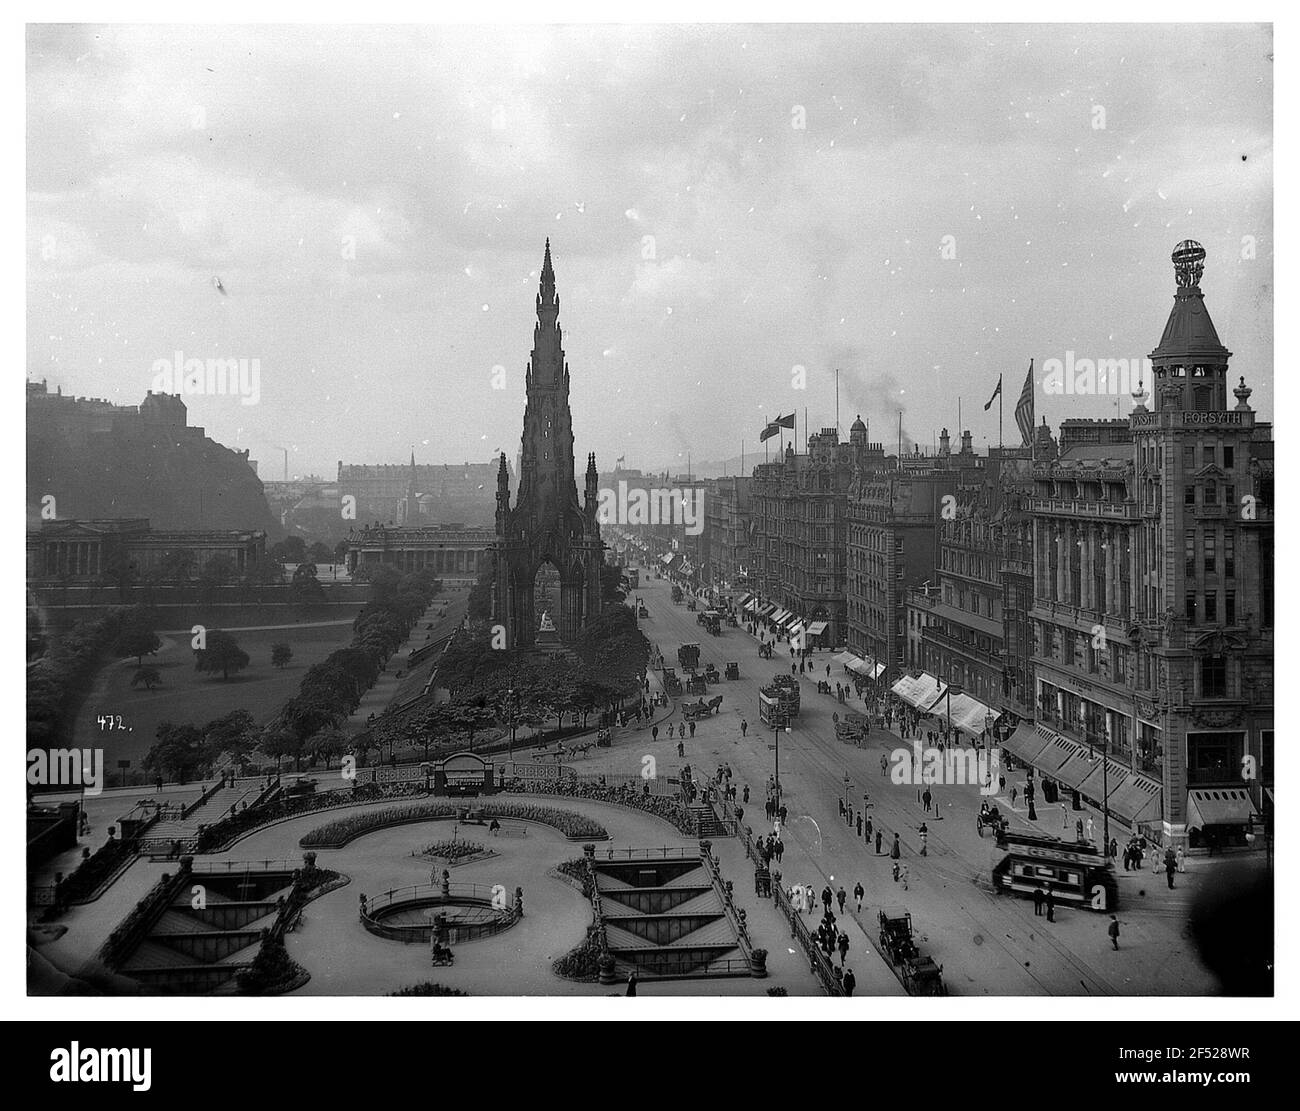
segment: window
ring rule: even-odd
[[[1192,485],[1186,485],[1184,493],[1184,505],[1187,507],[1195,507],[1195,487]]]
[[[1231,485],[1225,485],[1224,490],[1224,505],[1225,509],[1232,511],[1236,503],[1235,486]]]
[[[1190,472],[1195,471],[1195,445],[1186,443],[1183,447],[1183,466],[1185,471]]]
[[[1195,530],[1186,530],[1185,535],[1185,573],[1187,577],[1191,578],[1195,576],[1196,535]]]
[[[1188,621],[1195,622],[1197,612],[1196,601],[1196,597],[1194,593],[1188,593],[1185,597],[1185,615]]]
[[[1196,733],[1187,735],[1188,753],[1188,782],[1195,785],[1218,784],[1240,785],[1240,758],[1243,748],[1243,735],[1239,733]]]
[[[1207,530],[1204,539],[1204,570],[1207,575],[1214,575],[1217,569],[1216,548],[1216,537],[1213,530]]]
[[[1216,505],[1218,498],[1217,485],[1214,480],[1207,480],[1202,504],[1208,508]]]
[[[1208,621],[1217,621],[1217,592],[1212,591],[1205,594],[1205,619]]]
[[[1201,693],[1204,698],[1222,698],[1227,696],[1227,667],[1226,658],[1222,655],[1214,655],[1201,658]]]
[[[1225,534],[1224,555],[1224,578],[1235,578],[1235,530],[1226,530]]]
[[[1225,612],[1224,617],[1225,621],[1228,625],[1232,625],[1236,624],[1236,608],[1235,591],[1230,590],[1225,592]]]
[[[1225,445],[1222,450],[1223,452],[1223,470],[1232,470],[1234,466],[1234,447]]]
[[[1216,448],[1214,444],[1207,444],[1203,446],[1203,466],[1213,466],[1215,463]]]

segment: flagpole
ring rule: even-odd
[[[999,449],[1003,449],[1003,399],[1002,376],[1000,373],[998,397],[999,395]]]

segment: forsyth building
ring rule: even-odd
[[[1199,284],[1205,251],[1189,240],[1173,252],[1177,289],[1162,339],[1151,355],[1154,394],[1135,393],[1130,443],[1113,436],[1062,451],[1058,461],[1036,466],[1034,503],[1036,728],[1021,727],[1007,744],[1010,751],[1123,823],[1190,846],[1240,842],[1271,808],[1273,764],[1273,449],[1270,425],[1257,421],[1243,377],[1229,398],[1228,358],[1206,309]]]

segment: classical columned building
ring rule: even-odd
[[[495,533],[492,529],[433,525],[413,527],[369,526],[351,531],[347,539],[346,565],[350,574],[365,566],[391,565],[405,572],[427,569],[441,577],[472,579],[491,569]]]

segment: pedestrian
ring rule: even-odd
[[[845,818],[846,810],[844,801],[842,798],[837,800],[839,815],[841,818]]]
[[[1185,852],[1184,846],[1180,843],[1177,847],[1175,854],[1176,868],[1179,873],[1185,873],[1186,869]]]
[[[1109,846],[1109,855],[1113,858],[1118,855],[1118,844],[1116,839],[1112,837]]]
[[[786,825],[788,809],[784,804],[780,804],[778,812],[782,826]]]
[[[861,837],[863,832],[863,819],[861,813],[859,813],[856,820],[857,832],[857,836]]]
[[[1167,878],[1167,882],[1169,890],[1174,890],[1174,876],[1176,869],[1176,859],[1172,849],[1167,852],[1164,865]]]
[[[657,742],[659,731],[658,725],[654,725],[652,728],[652,741]]]
[[[1018,791],[1017,787],[1013,786],[1010,795],[1012,807],[1014,808],[1016,803]]]
[[[869,843],[872,838],[874,830],[872,818],[868,817],[865,824],[865,838]]]
[[[904,890],[909,890],[909,870],[908,865],[904,864],[901,867],[901,880]]]
[[[855,886],[853,893],[855,899],[857,912],[861,913],[862,905],[865,893],[862,883],[858,881]]]
[[[932,794],[928,785],[922,795],[923,804],[926,813],[929,813],[932,800]]]
[[[1113,950],[1118,951],[1119,924],[1115,915],[1112,914],[1110,922],[1108,926],[1108,934],[1110,938]]]
[[[626,997],[635,997],[637,994],[637,975],[635,969],[630,972],[627,980],[626,993]]]
[[[816,903],[814,887],[810,884],[805,887],[806,897],[806,903],[809,914],[813,913]]]
[[[899,835],[896,831],[893,836],[893,842],[890,855],[892,859],[897,860],[901,858],[901,847],[899,837]]]
[[[881,855],[882,837],[882,831],[878,830],[875,833],[875,855]]]
[[[1033,899],[1035,916],[1042,916],[1044,912],[1044,894],[1041,886],[1035,888],[1033,895]]]
[[[851,967],[844,972],[842,983],[846,997],[852,997],[856,984],[856,979]]]
[[[1068,829],[1068,817],[1069,811],[1064,801],[1061,805],[1061,810],[1063,818],[1062,830]]]
[[[747,720],[742,718],[741,726],[742,732],[742,738],[747,735]]]
[[[921,839],[921,844],[920,855],[924,856],[928,855],[928,826],[923,822],[919,828],[919,832]]]
[[[892,867],[892,877],[894,882],[897,883],[899,879],[901,867],[899,863],[895,862]]]
[[[748,804],[750,800],[750,787],[746,784],[743,789],[743,798],[742,800],[744,804]]]
[[[1004,774],[999,774],[999,792],[1004,794],[1006,785],[1006,778]]]
[[[880,760],[880,767],[882,776],[887,774],[888,764],[888,759],[886,755],[882,754]]]
[[[823,889],[821,897],[825,914],[830,912],[833,896],[830,888],[827,884]]]
[[[1055,922],[1054,918],[1055,900],[1053,891],[1049,888],[1045,896],[1046,918],[1048,922]]]
[[[684,757],[684,746],[683,742],[679,739],[677,746],[677,754],[679,757]]]
[[[782,863],[782,859],[784,850],[784,842],[779,838],[777,838],[774,845],[775,855],[778,864]]]
[[[689,724],[689,736],[693,739],[696,729],[696,724],[693,719]]]
[[[846,932],[841,931],[839,935],[837,946],[839,952],[841,968],[843,966],[850,946],[850,942]]]
[[[847,898],[847,893],[841,884],[836,894],[836,898],[839,906],[839,909],[841,916],[844,912],[845,905]]]

